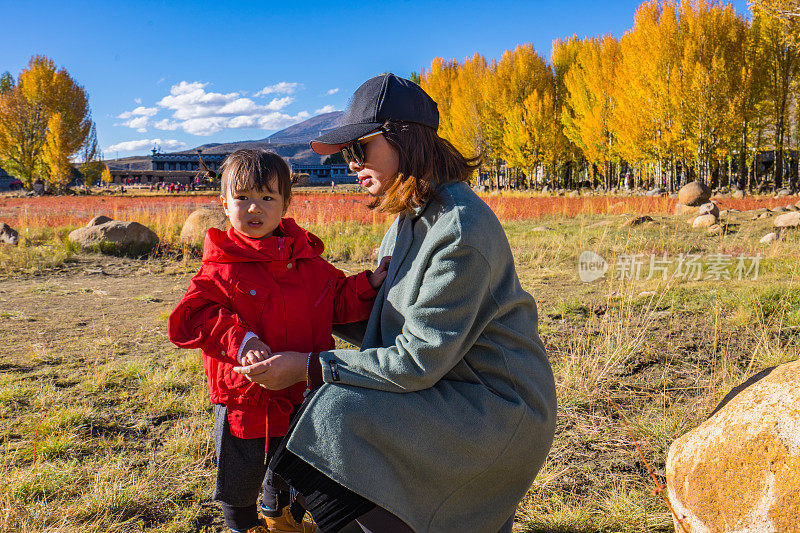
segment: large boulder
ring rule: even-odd
[[[5,244],[18,245],[19,239],[18,232],[5,223],[0,223],[0,244]]]
[[[214,227],[224,231],[229,228],[229,222],[222,207],[205,207],[192,212],[185,221],[180,234],[180,241],[185,244],[196,245],[202,245],[209,228]]]
[[[774,221],[774,227],[800,227],[800,212],[787,212],[776,217]]]
[[[711,194],[711,190],[707,185],[698,181],[694,181],[682,186],[678,193],[678,200],[680,204],[691,206],[699,206],[707,202],[710,198]]]
[[[140,253],[149,252],[158,245],[159,241],[157,234],[140,223],[134,222],[111,221],[98,225],[79,228],[69,234],[69,240],[84,248],[92,248],[97,247],[102,251]]]
[[[675,530],[692,533],[723,532],[779,532],[800,531],[800,499],[797,495],[797,487],[800,483],[800,360],[763,371],[731,391],[707,420],[672,443],[668,451],[666,474],[670,502],[681,523],[675,520]]]

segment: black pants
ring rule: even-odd
[[[266,480],[267,464],[282,441],[282,437],[273,437],[269,439],[269,449],[265,453],[265,438],[244,439],[236,437],[230,433],[227,417],[227,408],[223,405],[214,405],[215,420],[214,434],[217,464],[217,472],[215,489],[213,499],[221,503],[227,526],[236,529],[246,529],[252,526],[251,522],[254,515],[250,507],[257,505],[260,494],[262,508],[267,515],[272,509],[279,514],[284,507],[291,504],[292,514],[300,521],[305,511],[296,501],[291,491],[279,491]]]
[[[312,393],[295,412],[294,417],[286,436],[276,449],[268,467],[267,480],[275,487],[281,490],[294,490],[304,497],[305,507],[311,514],[321,533],[357,533],[359,529],[365,533],[413,533],[412,529],[397,516],[339,484],[297,456],[286,448],[286,441],[293,431],[299,417],[313,395]],[[501,528],[498,533],[511,533],[514,519],[513,514]]]

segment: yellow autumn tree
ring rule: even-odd
[[[453,84],[456,76],[458,66],[456,60],[446,60],[442,58],[435,58],[432,62],[429,70],[423,69],[420,75],[420,85],[431,97],[437,104],[440,116],[438,133],[441,137],[450,139],[453,133],[450,110],[451,106]]]
[[[472,58],[465,59],[463,63],[457,66],[451,84],[451,98],[449,114],[449,134],[448,138],[459,151],[466,155],[483,154],[486,150],[486,141],[482,119],[483,115],[484,98],[481,89],[484,78],[487,74],[487,63],[484,57],[476,53]]]
[[[762,44],[762,25],[764,17],[757,14],[747,28],[745,41],[739,53],[739,77],[741,81],[740,89],[731,102],[738,127],[736,149],[737,185],[741,190],[754,185],[748,181],[748,169],[755,161],[756,151],[761,148],[757,140],[763,138],[763,133],[767,126],[767,115],[765,97],[766,80],[768,60],[762,56],[766,51]]]
[[[14,87],[0,94],[0,161],[5,168],[21,179],[28,188],[45,166],[42,159],[42,151],[47,137],[50,118],[59,113],[64,137],[64,146],[72,150],[69,155],[73,156],[85,142],[91,130],[91,115],[85,90],[72,79],[65,69],[57,69],[53,61],[43,56],[34,56],[30,61],[28,67],[21,72]]]
[[[650,0],[640,5],[635,14],[633,28],[625,33],[619,42],[619,58],[615,75],[614,108],[610,121],[610,127],[616,141],[616,150],[623,159],[637,168],[637,172],[660,186],[665,175],[663,164],[668,163],[669,185],[672,186],[676,168],[675,155],[681,153],[680,140],[680,114],[674,105],[676,100],[673,96],[679,89],[679,33],[676,3],[668,1],[662,3],[655,0]]]
[[[785,27],[782,33],[782,38],[786,44],[795,45],[800,45],[800,25],[797,24],[800,19],[800,0],[754,0],[752,3],[754,12],[757,11],[763,15],[774,19]]]
[[[553,148],[549,143],[553,140],[547,137],[548,132],[552,133],[552,127],[545,131],[538,126],[542,120],[551,120],[556,127],[554,87],[554,79],[548,64],[533,48],[531,44],[518,45],[513,51],[506,51],[486,81],[487,109],[485,127],[492,155],[503,159],[512,169],[522,169],[529,173],[547,158],[547,151]]]
[[[555,156],[563,169],[563,186],[567,187],[572,183],[579,167],[585,160],[581,149],[566,136],[567,123],[573,118],[567,104],[569,96],[566,86],[566,77],[568,73],[576,64],[577,55],[584,42],[574,35],[564,40],[559,39],[553,40],[553,49],[551,55],[552,68],[554,76],[555,98],[555,113],[562,127],[562,144],[560,152]]]
[[[102,172],[101,177],[101,181],[107,185],[112,183],[113,181],[113,177],[110,172],[109,167],[105,166]]]
[[[800,71],[800,48],[794,45],[787,36],[791,26],[774,17],[769,16],[754,7],[754,19],[759,19],[761,56],[766,71],[763,97],[766,110],[771,122],[772,136],[772,147],[775,151],[774,174],[774,185],[777,189],[783,185],[784,169],[784,154],[788,130],[788,122],[793,100],[797,97],[796,77]],[[800,21],[793,19],[791,24],[798,24]]]
[[[72,177],[73,168],[69,159],[72,148],[69,144],[69,136],[64,122],[60,113],[54,113],[48,121],[47,132],[42,152],[42,162],[44,166],[43,178],[49,186],[50,190],[62,192]]]
[[[691,170],[691,175],[705,182],[714,178],[712,185],[716,187],[721,161],[730,155],[738,137],[738,125],[735,102],[742,90],[741,50],[745,46],[747,29],[745,21],[736,13],[730,4],[724,5],[703,0],[684,0],[679,7],[680,31],[680,80],[677,91],[673,92],[673,107],[680,116],[682,146],[685,151],[685,161]]]
[[[616,160],[615,142],[610,123],[614,109],[615,73],[619,55],[619,46],[617,41],[611,34],[601,38],[588,39],[578,47],[574,65],[565,76],[565,105],[561,115],[566,137],[581,149],[588,163],[599,169],[605,180],[605,187],[612,186],[612,161]]]

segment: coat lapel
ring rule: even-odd
[[[389,289],[393,286],[402,262],[409,252],[413,239],[413,222],[416,216],[406,214],[400,215],[395,242],[386,279],[378,291],[362,344],[361,349],[382,346],[381,319],[382,308],[388,300],[387,295]]]

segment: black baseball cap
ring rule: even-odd
[[[321,155],[329,155],[339,151],[341,147],[360,137],[378,129],[388,120],[419,123],[437,130],[439,123],[439,115],[436,102],[416,83],[390,73],[374,77],[368,80],[356,90],[338,127],[311,141],[312,150]]]

